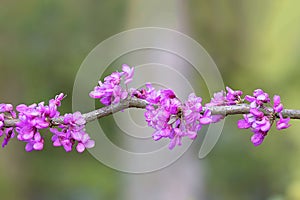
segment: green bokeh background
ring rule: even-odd
[[[69,1],[48,0],[10,1],[0,1],[0,101],[16,105],[22,103],[30,104],[34,102],[46,101],[62,91],[70,96],[64,100],[61,112],[71,112],[71,96],[74,79],[82,61],[97,44],[111,36],[132,27],[128,24],[132,17],[130,13],[137,1]],[[299,1],[268,0],[264,1],[207,1],[189,0],[184,2],[187,17],[185,22],[190,25],[188,34],[202,45],[216,62],[225,83],[235,89],[241,88],[245,93],[251,93],[255,88],[262,88],[272,95],[281,94],[285,107],[299,109],[300,73],[300,23]],[[262,146],[254,147],[249,140],[251,132],[236,129],[237,115],[228,119],[220,139],[214,149],[205,160],[208,166],[206,169],[205,190],[208,199],[267,199],[271,200],[288,199],[300,199],[300,149],[299,122],[292,121],[292,128],[279,132],[273,129]],[[120,173],[101,164],[87,152],[80,154],[74,152],[66,154],[62,148],[52,148],[50,142],[46,142],[45,151],[26,153],[22,142],[16,140],[0,151],[0,194],[2,199],[121,199],[118,191],[125,190]],[[179,6],[178,12],[182,12]]]

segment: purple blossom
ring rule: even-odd
[[[10,104],[0,104],[0,111],[1,113],[5,112],[9,112],[13,111],[13,106]]]
[[[147,93],[146,89],[144,88],[139,89],[131,88],[130,91],[131,96],[134,97],[135,97],[139,99],[146,99]]]
[[[270,119],[269,117],[264,115],[265,114],[256,108],[251,108],[250,111],[249,118],[248,116],[249,121],[247,122],[251,123],[251,126],[254,132],[260,131],[267,132],[269,131],[271,126]],[[252,116],[252,120],[251,118]]]
[[[279,130],[287,128],[291,125],[289,124],[290,118],[283,118],[282,114],[283,108],[279,95],[274,95],[273,100],[273,112],[269,114],[265,115],[263,111],[270,112],[269,110],[265,110],[265,104],[270,103],[269,95],[260,89],[256,89],[253,93],[253,96],[246,95],[245,99],[250,102],[250,113],[244,115],[243,114],[244,118],[238,121],[238,128],[245,129],[251,128],[251,131],[255,134],[251,138],[252,143],[256,146],[260,145],[263,141],[265,137],[270,129],[274,121],[276,121],[276,128]],[[279,115],[279,120],[275,117]]]
[[[269,118],[266,116],[263,117],[259,119],[255,119],[257,120],[252,124],[252,128],[256,131],[268,132],[270,130],[271,126],[271,124]]]
[[[290,119],[291,118],[283,118],[282,114],[283,108],[283,104],[282,106],[281,100],[279,95],[274,95],[273,100],[273,104],[274,102],[273,107],[274,113],[279,115],[279,120],[277,120],[276,124],[276,128],[279,130],[285,129],[291,126],[289,123]]]
[[[152,127],[157,131],[154,132],[152,136],[154,140],[158,140],[162,138],[163,137],[168,137],[170,136],[171,128],[172,130],[171,124],[168,123],[170,119],[171,114],[162,107],[160,107],[156,109],[153,106],[149,105],[146,108],[145,117],[147,124]]]
[[[242,91],[238,90],[234,90],[227,86],[226,88],[227,92],[226,94],[223,90],[219,92],[215,93],[214,92],[214,96],[211,100],[209,104],[208,102],[205,106],[209,106],[207,107],[213,106],[230,105],[235,105],[240,102],[241,102],[242,99],[241,96],[243,93]]]
[[[214,96],[209,103],[205,104],[206,107],[217,106],[227,105],[226,93],[222,90],[222,91],[215,93],[214,92]],[[216,123],[222,120],[226,116],[222,115],[212,115],[211,117],[212,123]]]
[[[154,87],[153,87],[151,83],[146,83],[147,91],[146,89],[145,98],[150,104],[158,104],[160,102],[161,98],[160,91],[156,91]]]
[[[122,67],[122,71],[123,71],[125,76],[125,80],[124,82],[126,85],[132,81],[133,79],[134,72],[134,68],[132,67],[131,69],[127,64],[123,64]]]
[[[203,108],[201,104],[202,100],[199,96],[198,98],[193,92],[192,94],[190,94],[187,101],[182,106],[182,117],[181,119],[176,121],[175,127],[171,133],[173,133],[170,143],[169,147],[170,149],[174,148],[176,144],[181,146],[181,139],[186,136],[193,140],[197,137],[197,132],[201,130],[202,126],[208,124],[212,123],[211,112],[209,109],[205,110],[205,111],[202,115]]]
[[[58,117],[60,114],[57,109],[61,106],[61,102],[65,97],[66,96],[62,93],[58,94],[60,95],[56,95],[54,99],[49,100],[49,106],[47,107],[41,107],[46,110],[44,110],[45,116],[46,116],[50,118]]]
[[[18,139],[23,141],[27,141],[33,138],[38,129],[43,129],[49,127],[50,123],[49,122],[44,114],[45,109],[43,103],[38,104],[40,105],[33,104],[29,106],[27,106],[23,104],[17,106],[16,108],[19,113],[19,120],[20,120],[17,124],[16,123],[17,127],[16,129],[19,134]]]
[[[251,108],[249,114],[244,114],[243,116],[244,118],[238,121],[238,128],[242,129],[246,129],[251,128],[251,130],[254,134],[251,138],[251,142],[256,146],[260,145],[263,141],[265,136],[266,136],[268,131],[270,130],[271,126],[270,118],[264,115],[265,114],[256,108]]]
[[[273,100],[274,103],[273,108],[276,114],[277,113],[281,113],[283,109],[283,105],[281,103],[280,96],[278,95],[274,95]]]
[[[188,137],[193,140],[197,137],[197,133],[202,127],[202,125],[212,123],[211,112],[208,108],[202,115],[201,113],[203,110],[201,103],[202,99],[194,94],[190,94],[187,101],[183,105],[172,90],[162,90],[156,91],[152,90],[152,86],[148,85],[149,91],[145,94],[151,95],[151,98],[145,97],[147,99],[151,99],[151,102],[157,102],[157,108],[150,104],[146,107],[145,118],[149,126],[153,127],[155,131],[152,136],[154,140],[159,140],[163,138],[169,138],[170,140],[169,148],[172,149],[177,145],[181,145],[181,141],[183,137]],[[157,94],[161,94],[158,96],[161,98],[157,98]]]
[[[110,75],[104,78],[104,82],[103,83],[100,81],[98,82],[98,86],[94,87],[94,90],[89,93],[89,97],[96,99],[100,99],[100,102],[105,105],[117,104],[118,103],[122,100],[126,99],[128,95],[128,91],[127,90],[122,88],[120,84],[123,77],[124,77],[125,81],[123,82],[127,85],[130,81],[131,83],[134,72],[134,68],[130,68],[129,66],[124,64],[122,68],[124,72],[114,72]]]
[[[266,93],[261,89],[258,89],[254,90],[253,94],[254,96],[257,100],[263,102],[261,103],[266,103],[270,102],[269,95]]]
[[[60,131],[54,128],[50,128],[50,130],[54,135],[52,136],[53,146],[57,147],[62,145],[66,152],[70,152],[71,151],[73,146],[75,142],[75,140],[71,138],[70,139],[69,133],[65,133],[64,131]]]
[[[201,115],[199,119],[198,118],[200,124],[206,125],[212,123],[211,115],[211,111],[208,109],[202,114],[204,115]]]
[[[254,119],[252,114],[245,114],[243,115],[244,119],[242,119],[238,120],[238,128],[243,129],[247,129],[251,127],[253,122],[254,122]]]
[[[60,107],[61,106],[61,102],[65,97],[66,96],[62,93],[58,94],[60,95],[56,95],[54,99],[49,100],[49,106],[55,107],[54,106]]]
[[[209,103],[208,103],[204,105],[208,107],[213,106],[217,106],[226,105],[226,101],[227,101],[226,97],[226,93],[222,90],[222,91],[215,93],[214,93],[213,97]]]
[[[10,104],[0,104],[0,113],[4,113],[5,112],[9,114],[12,118],[16,118],[16,114],[14,110],[13,111],[13,106]]]
[[[105,84],[109,84],[113,86],[115,85],[119,85],[121,81],[121,79],[122,73],[117,72],[113,72],[112,74],[104,78],[104,82]]]
[[[227,86],[226,88],[227,92],[226,98],[227,102],[227,105],[234,105],[238,103],[240,100],[241,102],[241,96],[243,93],[243,92],[239,90],[235,90],[237,91],[231,89],[231,88]]]
[[[17,105],[16,109],[19,113],[18,115],[19,121],[16,125],[16,130],[18,133],[18,137],[17,135],[18,140],[23,141],[27,143],[25,149],[27,151],[38,150],[42,150],[43,148],[44,139],[39,132],[39,130],[49,128],[51,119],[60,115],[57,109],[61,104],[62,99],[63,99],[65,94],[61,93],[49,101],[49,105],[45,105],[43,101],[38,104],[33,104],[29,106],[23,104]]]
[[[35,150],[42,150],[44,146],[44,139],[40,133],[41,129],[49,128],[51,124],[52,119],[61,116],[57,109],[61,104],[62,99],[66,96],[62,93],[49,101],[49,105],[45,105],[43,101],[38,104],[33,104],[28,106],[24,104],[20,104],[15,108],[18,112],[18,121],[15,128],[18,134],[17,137],[20,141],[26,142],[25,150],[29,152]],[[79,111],[72,114],[65,114],[63,120],[63,124],[58,125],[58,128],[51,128],[50,130],[53,134],[52,140],[54,146],[63,146],[66,151],[71,151],[74,144],[77,144],[76,148],[78,152],[83,152],[86,148],[90,148],[94,147],[95,143],[85,131],[84,127],[86,122],[85,119]],[[5,135],[2,145],[3,148],[9,141],[9,140],[15,136],[14,127],[5,127],[4,122],[7,118],[12,119],[17,117],[10,104],[0,104],[0,136]],[[118,82],[118,77],[115,75],[107,79],[107,81],[114,83]]]
[[[80,127],[84,125],[86,122],[84,118],[81,113],[77,111],[78,112],[76,112],[72,114],[71,113],[69,114],[65,114],[64,119],[64,125],[69,125],[70,127],[71,128],[80,126]]]
[[[251,139],[251,143],[252,142],[254,146],[256,146],[260,145],[263,141],[266,135],[266,133],[264,132],[256,132],[252,135]]]
[[[100,99],[100,102],[105,105],[110,105],[113,99],[113,91],[116,85],[115,85],[108,81],[103,83],[100,81],[98,82],[99,86],[96,86],[93,91],[91,91],[89,95],[90,95],[91,98]]]
[[[243,94],[242,91],[238,90],[233,90],[229,87],[227,86],[226,88],[227,92],[226,94],[223,90],[219,92],[215,93],[214,92],[214,97],[212,98],[210,102],[205,105],[207,107],[216,106],[231,105],[235,105],[241,102],[242,100],[241,95]],[[211,123],[216,123],[225,118],[225,116],[223,115],[212,115],[211,118]]]
[[[4,123],[5,117],[4,113],[0,113],[0,138],[2,135],[2,128],[4,127]]]
[[[172,90],[161,90],[161,94],[160,105],[168,112],[172,115],[173,114],[177,114],[181,105],[181,104],[180,100],[176,98],[176,96]]]
[[[29,152],[33,150],[39,150],[39,151],[43,149],[44,145],[44,140],[40,134],[39,132],[36,132],[33,138],[29,140],[25,147],[25,149],[28,153]]]
[[[261,89],[257,89],[253,92],[253,96],[246,95],[245,97],[245,101],[246,100],[251,103],[250,104],[251,108],[261,107],[263,104],[271,102],[270,101],[270,99],[268,94],[266,93]]]
[[[120,86],[115,86],[114,90],[113,91],[114,101],[113,99],[112,104],[116,104],[120,102],[122,100],[126,99],[128,95],[128,93],[125,89],[124,91]]]
[[[81,153],[87,148],[92,148],[96,145],[95,144],[94,140],[91,140],[88,134],[83,134],[79,135],[81,136],[78,141],[78,144],[76,148],[79,153]]]
[[[285,129],[291,126],[289,123],[290,119],[291,118],[283,118],[282,114],[281,113],[279,114],[280,118],[276,123],[276,128],[279,130]]]
[[[144,99],[151,104],[159,104],[161,99],[161,90],[157,91],[155,89],[152,85],[151,83],[146,83],[146,90],[145,88],[137,89],[131,88],[131,96],[136,97],[140,99]]]
[[[182,141],[181,143],[182,137],[186,136],[185,135],[183,131],[178,128],[174,128],[172,132],[173,134],[173,135],[170,141],[169,145],[169,149],[173,149],[176,145],[180,145],[178,146],[182,145]]]
[[[72,114],[65,114],[63,124],[59,125],[59,129],[55,128],[51,128],[50,130],[53,134],[52,138],[53,144],[53,146],[63,146],[66,152],[67,152],[71,151],[76,142],[78,143],[76,148],[78,152],[82,152],[87,148],[91,148],[95,145],[94,141],[90,139],[89,135],[85,132],[85,124],[86,122],[84,118],[80,112],[76,112]]]
[[[153,140],[155,140],[156,141],[161,139],[162,138],[172,138],[172,133],[173,129],[171,125],[165,125],[167,126],[160,128],[162,129],[157,129],[152,135]]]
[[[188,96],[188,99],[185,103],[185,108],[193,112],[199,113],[199,115],[202,110],[202,99],[201,97],[197,97],[194,93],[192,93]]]
[[[14,138],[15,135],[13,127],[8,127],[10,128],[6,128],[4,129],[5,137],[2,144],[2,148],[3,148],[7,145],[11,138]],[[2,131],[1,135],[1,137],[3,133]]]
[[[158,92],[154,91],[151,85],[148,85],[148,95],[153,95],[155,92],[154,96],[150,96],[149,99],[153,100],[152,97],[156,98],[156,94],[159,93],[161,94],[159,99],[158,106],[155,110],[154,106],[150,105],[146,106],[145,118],[149,126],[153,127],[156,131],[154,132],[152,136],[154,140],[160,140],[161,138],[165,138],[167,137],[171,139],[171,141],[175,137],[177,137],[174,131],[174,128],[178,128],[180,125],[180,120],[177,114],[178,114],[181,103],[176,97],[175,93],[173,91],[169,90],[162,90]],[[171,149],[172,145],[170,145]]]

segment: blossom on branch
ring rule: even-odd
[[[238,128],[242,129],[246,129],[250,128],[254,134],[251,138],[251,142],[256,146],[260,145],[263,141],[267,135],[273,123],[273,122],[277,120],[276,125],[276,129],[281,130],[287,128],[291,125],[289,124],[290,118],[283,118],[282,113],[283,109],[283,105],[281,103],[279,95],[274,95],[273,100],[273,108],[271,113],[266,114],[262,111],[266,111],[266,104],[270,103],[269,94],[265,93],[262,89],[257,89],[253,92],[253,96],[246,95],[245,99],[250,103],[250,114],[243,114],[244,118],[238,121]],[[278,119],[276,116],[279,116],[279,121]]]
[[[95,143],[94,141],[90,139],[89,135],[85,132],[85,124],[86,122],[84,118],[80,112],[76,112],[73,114],[65,114],[63,124],[58,125],[59,129],[55,128],[51,128],[50,130],[53,134],[52,138],[53,144],[53,146],[63,146],[65,150],[67,152],[71,151],[76,142],[78,143],[76,148],[79,153],[83,152],[86,148],[90,148],[94,147]]]
[[[154,129],[152,136],[153,140],[157,141],[164,138],[169,140],[169,149],[182,145],[182,138],[187,137],[194,140],[204,125],[218,122],[223,119],[229,114],[244,114],[242,119],[238,120],[237,125],[239,129],[250,129],[253,133],[251,141],[255,147],[262,143],[269,132],[271,127],[275,122],[277,130],[281,130],[290,127],[290,117],[300,119],[300,111],[292,110],[284,110],[280,95],[274,95],[272,104],[269,94],[260,89],[254,90],[253,96],[247,95],[242,99],[243,92],[240,90],[234,90],[227,86],[225,91],[216,92],[210,102],[202,106],[202,98],[192,92],[184,102],[180,100],[172,89],[164,89],[156,90],[151,83],[146,83],[144,88],[128,88],[128,84],[133,80],[134,72],[134,68],[123,63],[121,72],[116,71],[112,73],[99,82],[89,94],[90,98],[97,99],[107,107],[84,114],[77,112],[61,115],[58,110],[65,95],[61,93],[49,101],[47,106],[44,102],[29,105],[21,104],[16,106],[15,111],[11,104],[0,104],[0,137],[5,136],[3,140],[2,147],[6,146],[10,140],[16,136],[17,139],[26,143],[25,150],[29,152],[35,150],[42,150],[44,146],[43,130],[48,128],[53,135],[51,139],[54,146],[61,146],[68,152],[75,148],[80,153],[86,149],[95,147],[95,141],[91,139],[85,128],[85,124],[96,119],[130,107],[144,108],[146,110],[144,114],[147,124]]]

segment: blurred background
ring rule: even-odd
[[[76,74],[83,60],[94,47],[102,41],[115,34],[133,28],[148,26],[157,26],[175,29],[192,37],[205,48],[217,65],[225,83],[235,89],[242,89],[247,95],[257,88],[262,88],[272,95],[280,94],[286,108],[300,109],[299,97],[300,85],[300,56],[300,23],[299,1],[268,0],[264,1],[221,1],[183,0],[149,1],[128,0],[98,1],[94,0],[80,1],[37,0],[13,1],[1,0],[0,5],[0,102],[11,103],[15,105],[22,103],[30,104],[34,102],[47,101],[60,92],[70,95],[64,101],[60,113],[71,112],[72,101],[71,97],[73,84]],[[191,181],[175,178],[190,168],[179,168],[171,174],[168,167],[162,171],[169,173],[171,189],[166,192],[175,194],[184,187],[197,192],[177,199],[207,199],[211,200],[228,199],[261,199],[276,200],[287,199],[296,200],[300,198],[300,123],[294,120],[288,130],[280,131],[272,130],[262,145],[256,148],[250,143],[251,132],[236,129],[236,121],[240,116],[231,116],[226,120],[224,131],[212,152],[204,160],[199,160],[197,154],[197,141],[191,148],[191,165],[199,167],[193,169],[196,173]],[[154,192],[159,199],[168,199],[162,197],[165,189],[158,183],[166,180],[156,180],[143,189],[143,185],[130,181],[141,175],[125,174],[109,168],[100,163],[87,152],[80,154],[75,152],[67,153],[61,148],[51,148],[50,138],[46,136],[48,140],[43,151],[26,153],[22,142],[14,140],[5,148],[0,150],[0,193],[2,199],[137,199],[129,194],[139,193],[149,196]],[[155,177],[155,172],[146,176]],[[135,186],[139,187],[139,191],[135,190]]]

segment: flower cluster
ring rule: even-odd
[[[241,96],[243,93],[242,91],[238,90],[234,90],[227,86],[226,88],[227,92],[227,93],[223,91],[223,90],[214,94],[214,96],[209,103],[205,104],[206,107],[218,106],[235,105],[236,105],[242,102],[243,101],[241,97]],[[215,123],[219,122],[220,120],[224,119],[225,116],[223,115],[212,115],[212,122]]]
[[[273,98],[273,104],[272,108],[273,108],[271,113],[266,109],[266,105],[270,103],[269,95],[260,89],[256,89],[253,93],[253,96],[246,95],[244,99],[250,103],[250,113],[242,115],[244,118],[238,121],[238,128],[245,129],[251,128],[251,130],[254,134],[251,138],[251,142],[256,146],[260,145],[264,140],[274,121],[276,121],[276,129],[281,130],[287,128],[290,126],[289,122],[291,118],[284,118],[282,114],[283,106],[280,100],[280,96],[276,95]],[[277,118],[279,115],[279,121]]]
[[[84,118],[80,112],[76,112],[73,114],[65,114],[63,124],[58,125],[60,130],[56,128],[51,128],[50,130],[54,135],[52,136],[53,146],[63,146],[64,148],[67,152],[71,151],[76,141],[78,143],[76,147],[77,151],[81,153],[86,149],[84,148],[90,148],[94,147],[95,143],[94,141],[90,139],[89,135],[85,132],[85,124],[86,122]]]
[[[209,110],[206,110],[202,115],[202,104],[201,106],[202,99],[194,94],[190,94],[188,99],[183,105],[179,99],[178,99],[173,91],[169,89],[161,90],[156,91],[151,85],[147,83],[148,91],[142,90],[144,94],[143,98],[148,100],[149,104],[146,108],[145,117],[147,122],[149,126],[154,128],[155,130],[152,136],[154,140],[159,140],[162,138],[169,138],[170,140],[169,148],[172,149],[177,145],[181,145],[182,138],[186,136],[193,140],[197,137],[197,132],[201,129],[203,124],[208,124],[212,122],[211,118],[211,114]]]
[[[209,103],[208,103],[205,105],[209,107],[214,106],[218,106],[231,105],[235,105],[240,103],[243,101],[241,97],[241,96],[243,93],[242,91],[238,90],[234,90],[227,86],[226,88],[227,92],[227,93],[223,91],[223,90],[214,94],[214,96]]]
[[[27,143],[25,147],[26,151],[38,150],[42,150],[44,145],[44,138],[40,135],[40,130],[48,128],[50,125],[50,118],[58,117],[60,113],[58,112],[57,108],[61,105],[61,101],[64,97],[63,92],[55,97],[56,98],[49,101],[49,105],[45,105],[43,101],[37,105],[38,104],[33,104],[29,106],[25,105],[26,104],[21,104],[16,107],[16,110],[19,112],[18,117],[20,121],[16,125],[16,130],[18,133],[18,137],[17,135],[18,140],[23,141]]]
[[[10,104],[0,104],[0,137],[4,133],[6,137],[3,139],[2,148],[8,143],[10,139],[14,137],[16,130],[18,140],[26,142],[25,150],[29,152],[35,150],[42,150],[44,147],[44,139],[40,131],[43,129],[53,127],[52,120],[61,116],[58,110],[64,97],[63,92],[54,98],[50,100],[48,106],[43,102],[36,104],[29,105],[21,104],[16,107],[17,114],[13,110],[13,106]],[[83,152],[86,148],[90,148],[94,146],[94,141],[91,140],[88,134],[84,132],[85,120],[79,112],[72,114],[66,114],[63,118],[64,124],[58,125],[62,130],[61,132],[54,128],[49,129],[54,134],[52,138],[54,146],[63,146],[66,151],[71,151],[73,145],[77,140],[77,152]],[[5,127],[5,120],[10,120],[12,119],[18,120],[14,127]],[[71,144],[67,143],[69,140]]]
[[[173,91],[169,89],[161,90],[156,91],[149,82],[146,85],[147,89],[133,90],[133,96],[138,98],[145,99],[149,104],[146,108],[145,117],[147,122],[149,126],[154,128],[155,130],[152,136],[154,140],[159,140],[162,138],[169,138],[170,140],[169,148],[172,149],[177,145],[181,145],[182,138],[186,136],[193,140],[197,137],[197,132],[201,130],[202,126],[214,122],[209,109],[206,109],[203,114],[202,98],[198,97],[193,93],[189,95],[188,100],[183,103],[178,99]]]
[[[93,91],[90,92],[90,97],[96,99],[100,99],[100,102],[105,105],[115,104],[128,97],[128,93],[126,90],[122,88],[121,83],[122,78],[124,78],[124,83],[127,87],[127,84],[131,82],[133,77],[134,71],[134,69],[129,67],[128,65],[124,64],[122,67],[122,72],[114,72],[110,75],[104,78],[104,82],[103,83],[100,81],[98,82],[98,86],[95,87]]]

